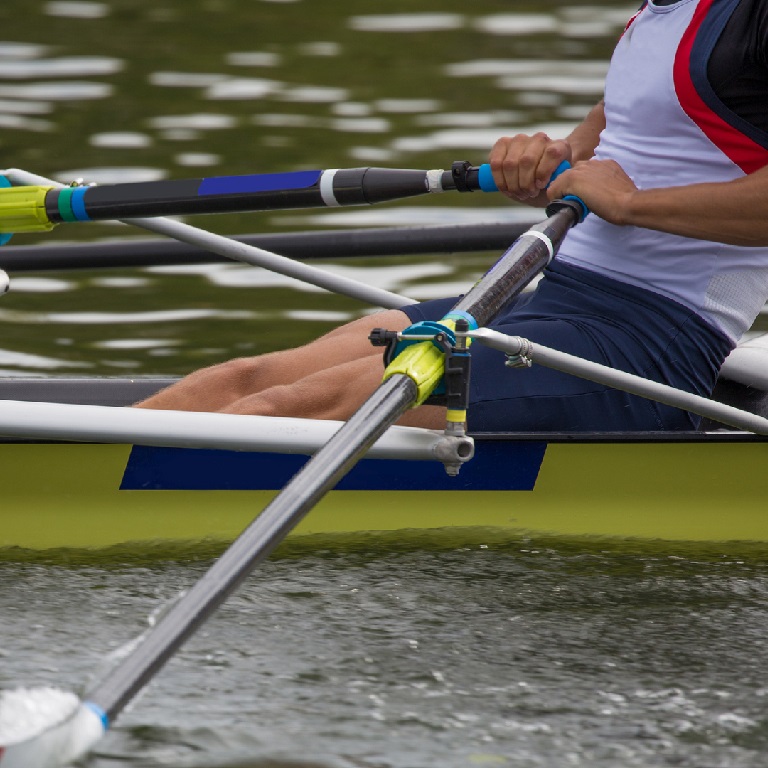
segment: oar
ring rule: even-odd
[[[0,234],[45,231],[62,222],[98,221],[130,218],[281,209],[365,205],[451,190],[465,192],[477,190],[497,191],[488,164],[476,168],[465,162],[455,162],[450,171],[374,168],[336,169],[86,186],[41,185],[9,187],[0,182]],[[2,173],[10,177],[14,169]]]
[[[158,622],[141,644],[88,692],[69,717],[26,739],[0,748],[0,768],[57,767],[87,752],[125,707],[190,636],[242,582],[257,564],[265,560],[297,523],[352,468],[374,442],[411,407],[425,399],[439,383],[443,369],[443,357],[431,340],[409,345],[387,368],[384,382],[287,485],[199,581]],[[483,278],[471,289],[439,326],[447,336],[459,322],[475,327],[485,324],[549,262],[568,230],[581,216],[573,205],[564,204],[547,219],[522,235]],[[460,465],[472,452],[470,439],[459,435],[449,440],[453,451],[445,451],[445,462]]]
[[[532,217],[525,223],[496,222],[418,227],[394,227],[347,230],[326,230],[237,236],[230,239],[296,259],[338,258],[499,251],[523,233],[536,218]],[[11,273],[37,271],[152,266],[207,263],[229,261],[226,257],[183,243],[159,239],[138,238],[118,241],[104,241],[43,245],[7,246],[0,249],[0,267]]]
[[[157,217],[129,219],[123,222],[169,237],[230,259],[261,267],[371,304],[387,308],[397,308],[413,303],[413,299],[340,275],[336,275],[313,266],[298,262],[275,253],[224,237],[169,218]],[[63,187],[55,182],[19,169],[11,169],[1,172],[9,179],[18,184],[50,184],[57,189]]]

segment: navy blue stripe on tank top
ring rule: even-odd
[[[742,0],[721,0],[713,4],[702,23],[692,47],[690,65],[690,75],[696,91],[709,108],[723,120],[764,148],[768,148],[768,135],[762,130],[753,125],[730,109],[717,94],[711,84],[708,75],[711,56],[735,10]]]
[[[689,309],[651,291],[631,286],[581,268],[559,263],[555,258],[536,290],[515,299],[489,326],[507,334],[523,336],[537,343],[701,395],[708,395],[714,385],[720,365],[732,346],[730,341]],[[679,410],[539,366],[517,371],[505,368],[503,354],[474,343],[472,350],[472,376],[468,426],[473,432],[514,431],[603,431],[696,429],[699,419]],[[412,322],[441,319],[457,300],[453,297],[403,308]]]

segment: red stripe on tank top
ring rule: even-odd
[[[751,173],[768,164],[768,151],[727,122],[710,108],[701,97],[695,87],[690,74],[692,51],[697,35],[708,12],[715,0],[700,0],[691,22],[683,35],[676,54],[673,71],[675,88],[681,107],[712,143],[746,173]]]

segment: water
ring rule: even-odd
[[[102,741],[85,764],[89,768],[145,767],[268,768],[415,768],[485,766],[729,766],[761,766],[768,743],[765,627],[768,604],[768,561],[759,553],[638,549],[601,550],[598,546],[512,541],[455,550],[351,547],[317,552],[286,553],[265,565],[186,646]],[[108,568],[3,564],[0,609],[5,618],[0,654],[0,686],[52,681],[77,690],[108,665],[107,654],[145,629],[148,616],[203,573],[204,562]]]

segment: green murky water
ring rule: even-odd
[[[633,549],[602,550],[599,546],[510,541],[455,549],[363,546],[287,553],[267,564],[186,646],[103,740],[85,764],[90,768],[123,766],[237,768],[465,768],[469,766],[729,766],[762,766],[766,747],[768,565],[759,552]],[[0,608],[5,619],[0,652],[0,685],[56,683],[77,690],[108,667],[107,655],[146,627],[147,617],[201,575],[206,563],[147,563],[127,567],[8,564],[1,565]]]

